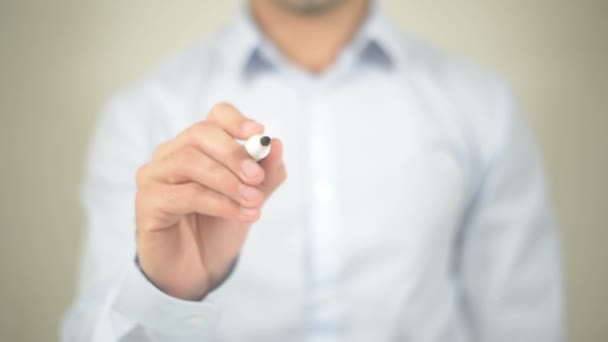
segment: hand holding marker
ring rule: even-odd
[[[281,141],[264,135],[264,127],[245,116],[233,106],[227,103],[220,103],[213,106],[205,119],[195,123],[172,139],[156,148],[151,160],[139,168],[136,176],[137,192],[136,196],[137,254],[141,270],[156,287],[171,296],[181,299],[199,301],[222,282],[239,254],[252,223],[259,219],[264,202],[283,183],[287,176],[282,158],[283,150]]]

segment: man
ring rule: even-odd
[[[64,321],[63,339],[69,341],[553,341],[560,340],[561,306],[559,259],[555,229],[548,203],[537,149],[504,84],[471,65],[446,56],[413,39],[399,34],[381,15],[373,3],[363,0],[251,0],[248,7],[227,29],[167,62],[148,78],[116,96],[107,106],[94,139],[83,198],[89,218],[79,297]],[[273,135],[271,155],[255,164],[237,141],[263,132]]]

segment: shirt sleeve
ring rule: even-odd
[[[64,317],[61,336],[62,341],[117,341],[154,340],[205,341],[212,332],[218,313],[218,305],[213,299],[213,292],[200,302],[184,301],[167,295],[148,281],[135,262],[135,219],[134,215],[135,185],[135,175],[137,168],[147,162],[156,143],[151,136],[155,130],[155,107],[152,99],[138,92],[124,94],[111,101],[102,114],[92,143],[85,175],[82,200],[87,220],[83,256],[80,268],[77,298]]]
[[[540,155],[530,130],[519,113],[508,90],[502,88],[495,123],[493,153],[479,178],[476,194],[469,212],[463,235],[461,258],[459,263],[461,284],[471,325],[478,341],[558,341],[562,339],[562,295],[558,233],[544,179]]]

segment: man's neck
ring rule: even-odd
[[[250,5],[254,17],[261,29],[291,62],[314,73],[320,73],[333,64],[342,48],[349,42],[368,12],[368,0],[353,0],[345,1],[327,12],[312,15],[300,14],[286,10],[268,0],[251,0]]]

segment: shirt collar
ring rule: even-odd
[[[395,31],[381,9],[377,1],[370,1],[370,6],[369,13],[360,27],[353,40],[347,48],[353,48],[354,53],[357,54],[359,59],[364,62],[373,63],[390,68],[395,67],[399,61],[399,44],[396,38]]]
[[[275,60],[282,58],[272,43],[265,36],[258,26],[251,14],[249,6],[242,6],[229,30],[229,43],[225,48],[226,53],[224,55],[231,64],[235,71],[243,77],[249,78],[261,72],[275,68]],[[373,63],[389,69],[398,65],[402,54],[396,30],[385,16],[377,1],[371,0],[368,14],[352,41],[344,48],[351,50],[362,63]]]

